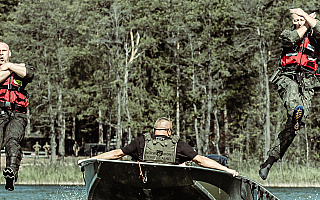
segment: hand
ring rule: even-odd
[[[298,15],[303,17],[307,15],[309,15],[300,8],[295,8],[297,9],[290,9],[290,13]]]
[[[81,165],[82,162],[87,161],[87,162],[90,161],[95,161],[98,159],[93,158],[90,158],[86,159],[78,160],[78,165]]]
[[[238,176],[240,174],[235,170],[230,169],[229,172],[230,173],[234,176],[232,177]]]
[[[316,13],[314,12],[315,13],[311,13],[309,16],[315,19],[316,17]]]
[[[2,71],[6,71],[10,70],[10,65],[13,63],[2,63],[4,64],[0,64],[0,70]]]

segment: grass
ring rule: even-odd
[[[317,163],[314,163],[313,166],[300,165],[293,163],[288,163],[283,161],[275,163],[271,169],[268,176],[267,180],[262,180],[258,174],[259,168],[260,163],[252,160],[245,162],[243,161],[241,165],[238,163],[229,162],[230,168],[236,169],[240,174],[249,178],[257,182],[263,186],[268,187],[320,187],[320,183],[319,166]]]
[[[58,160],[56,164],[52,164],[49,159],[41,158],[37,159],[31,158],[23,158],[22,162],[20,167],[18,180],[15,184],[28,185],[84,185],[83,175],[80,169],[77,164],[77,161],[83,158],[69,157],[65,157],[64,161],[59,161]],[[4,179],[2,178],[0,182],[2,184],[4,184]],[[1,163],[3,168],[4,166],[4,160],[3,159]]]
[[[240,174],[253,180],[266,187],[320,187],[320,179],[319,170],[320,164],[314,163],[313,166],[299,165],[292,163],[288,163],[283,161],[275,163],[272,168],[266,181],[264,181],[259,177],[258,173],[260,162],[253,160],[239,162],[230,160],[228,161],[230,168],[237,170]],[[84,157],[66,157],[63,161],[59,161],[55,164],[51,164],[50,159],[41,158],[37,159],[31,158],[23,158],[20,168],[18,180],[16,184],[29,185],[84,185],[83,175],[77,164],[78,159],[84,159]],[[1,164],[3,170],[5,163],[5,158],[2,157]],[[0,177],[0,184],[4,184],[4,179]]]

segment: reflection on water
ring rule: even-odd
[[[84,186],[21,186],[19,185],[15,186],[15,190],[10,192],[4,189],[4,185],[0,185],[0,199],[3,200],[19,200],[23,199],[46,200],[84,200],[86,199],[86,195],[85,188]]]

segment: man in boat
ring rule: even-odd
[[[260,165],[259,175],[264,180],[267,178],[269,171],[274,163],[278,160],[281,159],[299,131],[300,127],[304,125],[306,119],[310,111],[311,105],[311,100],[314,94],[314,89],[320,86],[316,76],[320,76],[320,74],[318,67],[320,52],[320,22],[315,19],[316,13],[308,14],[300,8],[295,9],[291,9],[293,30],[285,30],[281,33],[280,37],[282,45],[282,52],[280,66],[273,75],[270,81],[276,84],[278,92],[282,100],[287,111],[287,121],[284,129],[279,134],[273,145],[268,153],[268,157],[266,161]]]
[[[17,180],[20,163],[22,159],[22,152],[20,144],[24,136],[27,123],[27,118],[26,114],[29,103],[27,93],[24,89],[27,84],[32,81],[34,74],[34,68],[23,63],[19,64],[9,62],[9,58],[11,54],[9,47],[6,43],[0,42],[0,147],[5,147],[6,157],[6,166],[3,172],[4,177],[6,181],[5,189],[10,191],[14,190],[14,182]]]
[[[184,142],[179,139],[179,136],[175,135],[172,135],[172,124],[170,120],[166,118],[159,118],[155,123],[153,130],[153,134],[147,133],[137,138],[129,144],[124,147],[120,149],[113,150],[99,155],[91,158],[96,159],[118,159],[126,155],[130,155],[134,161],[153,162],[157,163],[172,164],[181,164],[187,161],[191,161],[191,160],[201,166],[205,167],[212,168],[231,173],[234,177],[239,175],[237,171],[228,168],[211,159],[197,154],[191,146]],[[84,160],[79,160],[78,162],[79,164]]]

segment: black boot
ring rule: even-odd
[[[11,167],[5,167],[3,171],[3,175],[6,180],[6,182],[5,189],[9,191],[13,191],[14,189],[14,183],[16,179],[15,176],[16,178],[16,173],[14,171]]]
[[[7,166],[3,171],[3,175],[6,180],[6,182],[5,189],[9,191],[13,191],[14,189],[14,184],[17,180],[18,176],[18,172],[21,160],[22,159],[20,159],[16,157],[7,157]]]
[[[260,177],[264,180],[266,180],[266,179],[271,168],[274,162],[276,161],[275,157],[271,156],[269,156],[269,157],[265,162],[260,165],[260,168],[259,173]]]

